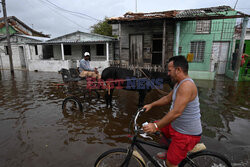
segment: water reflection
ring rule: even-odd
[[[55,73],[16,71],[13,79],[8,71],[3,71],[0,80],[0,164],[6,166],[92,166],[97,156],[104,151],[111,147],[124,146],[129,142],[127,137],[130,121],[136,110],[138,99],[136,92],[121,90],[114,92],[113,109],[107,109],[103,98],[99,99],[90,99],[83,102],[84,112],[71,115],[62,112],[62,101],[69,93],[68,87],[57,87],[56,84],[62,82],[61,76]],[[250,96],[249,83],[245,82],[233,82],[224,78],[220,78],[217,82],[196,80],[199,93],[202,115],[203,133],[203,139],[209,148],[214,149],[226,155],[234,162],[235,166],[244,164],[249,165],[248,162],[250,155],[249,140],[250,136],[248,129],[250,126]],[[138,122],[152,121],[161,118],[168,110],[169,106],[157,108],[152,112],[146,113]],[[163,96],[156,91],[151,91],[146,98],[146,103],[151,102]],[[168,86],[164,86],[164,90],[169,91]]]

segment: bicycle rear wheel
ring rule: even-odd
[[[182,161],[179,165],[181,167],[232,167],[230,162],[229,162],[227,158],[222,155],[218,153],[205,150],[198,152],[190,154],[189,156]]]
[[[105,152],[99,157],[98,158],[95,163],[95,167],[120,167],[123,162],[125,159],[127,155],[127,150],[122,148],[116,148],[118,149],[113,149]],[[145,167],[145,166],[141,159],[134,154],[133,154],[131,158],[129,163],[129,167]]]

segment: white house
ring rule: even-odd
[[[109,66],[109,61],[115,59],[114,48],[114,43],[117,42],[116,38],[95,34],[78,31],[72,33],[61,36],[48,40],[44,42],[30,42],[27,44],[34,45],[43,45],[43,54],[39,60],[35,59],[31,59],[29,62],[29,70],[31,71],[35,70],[42,71],[58,71],[62,68],[75,68],[79,66],[79,60],[81,60],[84,52],[89,52],[91,56],[91,60],[90,62],[92,67],[99,67],[100,72],[105,68]]]
[[[11,44],[12,52],[13,65],[14,69],[28,69],[28,60],[31,59],[39,59],[39,54],[41,57],[42,53],[42,46],[40,45],[29,45],[26,43],[31,42],[41,42],[45,39],[49,37],[49,35],[46,35],[31,28],[18,19],[14,16],[11,16],[7,18],[9,26],[10,40]],[[9,54],[7,47],[6,31],[5,27],[5,23],[3,18],[0,18],[0,68],[3,69],[10,69]]]

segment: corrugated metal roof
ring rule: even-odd
[[[45,42],[47,38],[42,37],[38,37],[25,35],[19,34],[15,34],[16,36],[25,37],[23,38],[28,38],[36,40],[43,42]]]
[[[105,40],[101,41],[99,40],[97,41],[83,41],[85,42],[81,41],[83,42],[79,41],[53,41],[37,42],[30,42],[27,44],[33,44],[48,45],[52,45],[67,44],[95,44],[109,42],[113,42],[118,40]]]
[[[56,42],[85,42],[94,41],[92,42],[101,41],[109,41],[116,40],[116,38],[111,37],[97,34],[91,33],[89,33],[78,31],[71,33],[61,36],[48,40],[46,41],[49,42],[51,41]]]
[[[145,13],[136,13],[128,12],[122,17],[115,17],[109,18],[109,23],[116,23],[120,22],[137,21],[145,20],[162,19],[179,20],[184,19],[189,19],[191,20],[195,18],[200,18],[204,17],[216,19],[214,18],[219,17],[226,17],[226,15],[221,12],[234,11],[236,10],[232,9],[230,6],[217,6],[219,7],[203,8],[198,9],[180,10],[175,10],[159,12]],[[237,13],[238,15],[239,13],[241,17],[245,16],[249,16],[249,15],[236,11]],[[234,16],[237,17],[236,15]]]
[[[71,44],[96,43],[102,43],[106,42],[117,41],[117,39],[112,37],[96,34],[83,32],[79,31],[78,31],[71,33],[61,36],[55,38],[42,42],[31,42],[28,44],[39,44],[44,45],[48,44],[50,45],[67,44]]]

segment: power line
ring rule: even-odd
[[[43,2],[45,1],[40,0],[38,1],[42,2],[43,5],[45,5],[50,9],[61,16],[65,19],[71,22],[84,29],[89,30],[89,29],[84,27],[73,21],[67,17],[63,15],[56,11],[45,3]]]
[[[53,3],[48,0],[44,0],[46,1],[54,6],[60,10],[71,13],[85,16],[86,17],[90,18],[97,21],[102,21],[86,14],[78,12],[71,11],[63,8]]]

